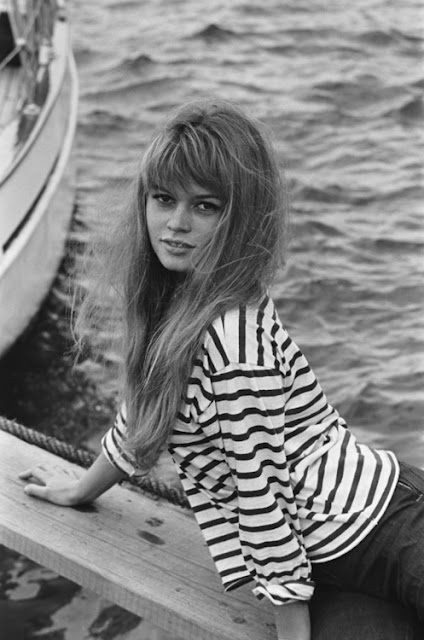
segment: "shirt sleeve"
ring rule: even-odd
[[[138,467],[135,457],[129,450],[127,444],[127,429],[125,405],[122,404],[117,414],[114,424],[105,434],[101,441],[103,453],[112,465],[129,476],[140,475],[144,475]]]
[[[238,502],[238,525],[240,546],[245,564],[256,583],[253,592],[258,598],[267,597],[274,604],[279,605],[301,600],[309,600],[313,594],[314,584],[311,578],[311,567],[304,544],[285,453],[284,408],[283,380],[281,372],[263,367],[237,363],[228,365],[222,370],[212,375],[211,382],[225,455],[237,488]]]

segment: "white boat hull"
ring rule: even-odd
[[[2,248],[0,259],[0,356],[10,347],[27,326],[39,308],[49,289],[56,273],[62,255],[72,213],[75,187],[74,174],[74,164],[71,153],[76,123],[77,109],[77,77],[72,54],[67,54],[61,89],[45,123],[46,136],[41,132],[10,177],[9,182],[11,190],[5,189],[8,203],[13,189],[16,208],[10,211],[10,218],[20,224],[12,234]],[[22,203],[26,201],[33,203],[22,218]],[[0,202],[3,216],[6,199],[0,191]],[[35,186],[38,181],[38,191],[34,200]],[[58,138],[58,122],[62,123]],[[19,209],[19,219],[13,215]],[[55,145],[57,150],[53,158],[53,152]],[[16,181],[20,178],[20,187]]]

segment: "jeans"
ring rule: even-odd
[[[312,631],[311,636],[312,640],[424,640],[424,626],[419,622],[418,618],[402,605],[396,602],[392,602],[360,593],[341,590],[323,585],[318,585],[310,604],[310,614]]]
[[[422,640],[424,636],[424,471],[401,462],[399,480],[387,510],[375,528],[351,551],[332,561],[313,564],[312,575],[318,586],[311,604],[312,640],[334,640],[339,636],[345,640]]]

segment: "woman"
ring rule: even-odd
[[[358,443],[337,411],[329,404],[303,354],[287,334],[267,292],[276,269],[284,257],[287,210],[285,192],[273,151],[259,125],[233,106],[225,103],[194,103],[179,109],[156,135],[145,153],[127,218],[121,224],[122,236],[115,249],[112,270],[121,267],[122,279],[119,289],[124,328],[125,376],[122,405],[115,424],[103,439],[103,452],[80,481],[62,480],[56,473],[38,468],[21,473],[27,493],[59,504],[71,505],[92,500],[127,475],[147,472],[167,446],[226,590],[253,580],[253,594],[273,602],[278,638],[311,638],[309,606],[317,582],[321,599],[327,588],[362,593],[365,608],[375,612],[374,597],[397,601],[424,619],[424,473],[400,463],[392,452],[375,450]],[[313,604],[313,638],[330,637],[331,616],[323,629]],[[92,307],[87,300],[82,314],[89,317]]]

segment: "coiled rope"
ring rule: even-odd
[[[0,429],[30,444],[35,445],[52,453],[70,462],[75,463],[85,468],[91,466],[97,456],[93,453],[85,449],[77,448],[70,444],[48,435],[38,432],[37,430],[26,427],[16,422],[0,416]],[[126,479],[129,483],[147,492],[153,496],[163,498],[169,502],[189,509],[189,504],[185,494],[182,488],[171,486],[148,475],[141,477],[133,477]]]

